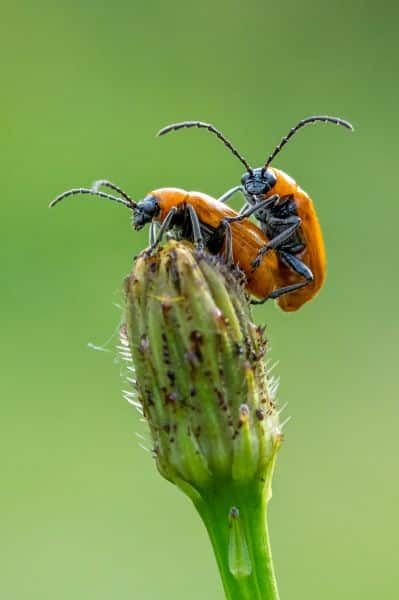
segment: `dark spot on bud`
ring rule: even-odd
[[[223,346],[223,336],[218,332],[215,337],[216,346],[219,352],[222,350]]]
[[[190,334],[190,339],[195,345],[199,347],[202,343],[203,341],[203,337],[200,331],[196,330],[193,330]]]
[[[166,433],[170,433],[170,426],[169,424],[165,424],[163,427],[163,431]]]
[[[230,510],[230,511],[229,515],[231,519],[235,519],[239,517],[239,509],[236,507],[232,507]]]
[[[181,291],[181,287],[179,269],[177,265],[177,254],[173,249],[170,253],[170,259],[167,264],[167,271],[169,274],[178,291],[178,295]]]
[[[244,343],[246,351],[246,354],[247,358],[248,358],[252,351],[252,345],[250,337],[247,334],[244,339]]]
[[[229,324],[229,320],[222,312],[218,312],[216,315],[216,319],[220,322],[224,324],[223,325],[227,326]]]
[[[169,302],[163,301],[161,304],[162,311],[164,314],[165,315],[171,310],[172,306],[173,305]]]
[[[170,370],[167,371],[167,376],[169,380],[172,385],[174,384],[176,379],[176,375],[175,375],[174,371]]]
[[[265,415],[264,414],[263,410],[261,408],[257,408],[255,412],[256,416],[260,421],[264,420]]]
[[[262,343],[258,352],[257,356],[257,360],[259,360],[263,358],[265,356],[266,352],[266,343]]]
[[[150,389],[146,389],[145,392],[145,396],[147,405],[149,406],[153,406],[154,404],[153,398],[153,394],[151,390]]]
[[[214,391],[218,399],[218,405],[223,411],[227,411],[228,407],[228,404],[225,397],[222,393],[221,391],[216,388],[214,388]]]
[[[184,356],[188,363],[192,366],[199,366],[200,363],[197,354],[193,351],[189,350],[191,351],[187,351]]]
[[[193,386],[191,386],[190,391],[190,397],[192,397],[196,396],[197,392],[196,388]]]
[[[142,334],[139,345],[139,352],[144,355],[148,350],[149,348],[149,340],[147,335],[146,334]]]
[[[266,400],[267,404],[267,410],[266,414],[268,415],[272,415],[275,411],[276,410],[276,406],[274,401],[270,399],[268,399]]]
[[[235,352],[237,356],[239,356],[243,354],[243,349],[240,343],[236,342],[235,341],[234,346]]]
[[[200,362],[201,360],[202,362],[202,353],[201,348],[203,341],[202,333],[196,329],[194,329],[190,334],[190,338],[191,346],[190,351],[194,353]]]
[[[170,405],[175,407],[177,402],[177,393],[175,392],[173,392],[169,394],[166,394],[165,399],[165,403],[166,405]]]
[[[170,363],[170,357],[168,344],[166,334],[162,333],[161,337],[162,341],[162,347],[163,363],[169,365]]]
[[[198,438],[199,438],[201,432],[201,428],[199,424],[194,430],[194,432],[193,432],[195,437]]]
[[[239,422],[238,427],[242,427],[243,424],[248,422],[250,413],[249,408],[246,404],[241,404],[239,411]]]
[[[264,325],[259,325],[256,327],[256,331],[259,336],[263,336],[265,332],[266,328],[266,326]]]

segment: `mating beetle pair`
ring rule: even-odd
[[[106,180],[97,181],[92,188],[76,188],[63,193],[49,205],[53,206],[68,196],[81,193],[101,196],[122,204],[133,211],[133,226],[140,230],[145,224],[150,223],[150,251],[158,244],[166,231],[173,229],[176,237],[190,240],[214,254],[223,254],[228,262],[236,263],[246,275],[248,292],[260,299],[252,303],[262,303],[269,299],[275,299],[284,311],[294,311],[313,298],[322,285],[325,277],[325,260],[324,245],[320,227],[311,199],[286,173],[269,166],[271,162],[293,135],[303,126],[316,122],[331,122],[353,130],[349,123],[338,118],[325,116],[313,116],[299,122],[282,140],[261,168],[253,169],[221,132],[210,124],[193,121],[189,121],[171,125],[162,129],[160,135],[182,128],[193,127],[205,128],[216,135],[244,165],[247,170],[241,180],[241,185],[230,189],[218,201],[200,192],[186,192],[177,188],[163,188],[150,193],[145,199],[137,203],[119,187]],[[241,191],[245,197],[246,202],[239,214],[224,203],[237,191]],[[260,229],[247,218],[253,213],[260,223]],[[102,186],[112,189],[118,196],[99,191]],[[161,226],[156,232],[156,224]]]

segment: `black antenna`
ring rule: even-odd
[[[248,172],[252,175],[253,171],[252,169],[246,160],[236,149],[228,139],[217,129],[213,125],[206,123],[198,121],[187,121],[183,122],[169,125],[161,129],[156,135],[161,136],[175,130],[178,130],[184,128],[192,128],[190,127],[204,128],[213,133],[222,141],[241,162],[245,167]]]
[[[298,122],[296,126],[292,128],[288,134],[283,138],[279,144],[272,153],[267,160],[262,170],[263,173],[281,150],[296,133],[300,129],[305,126],[317,122],[328,122],[340,125],[352,131],[354,130],[353,126],[348,122],[340,118],[323,115],[317,115],[308,117]]]
[[[88,194],[101,197],[106,198],[118,203],[122,204],[130,209],[134,209],[137,205],[133,200],[129,199],[129,200],[121,198],[99,191],[91,189],[85,188],[75,188],[64,192],[55,198],[49,205],[50,208],[56,205],[66,197],[78,194]]]
[[[125,199],[133,204],[135,204],[133,199],[130,196],[130,195],[117,185],[112,182],[108,180],[98,180],[93,183],[91,189],[96,192],[99,191],[101,187],[106,187],[113,190],[120,194]]]

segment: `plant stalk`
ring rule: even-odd
[[[226,481],[225,485],[210,489],[193,501],[207,529],[213,548],[222,580],[227,600],[279,600],[276,580],[273,565],[267,525],[267,509],[268,485],[249,486]]]

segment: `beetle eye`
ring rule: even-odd
[[[263,193],[265,193],[269,191],[270,191],[271,187],[270,182],[266,180],[264,183],[263,189]]]
[[[275,184],[277,180],[275,175],[271,170],[267,170],[264,176],[265,183],[268,190],[272,189]]]

